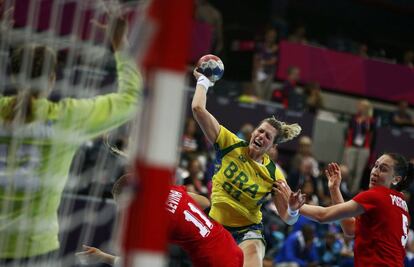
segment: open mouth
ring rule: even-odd
[[[263,146],[262,145],[258,140],[254,140],[253,144],[259,148]]]

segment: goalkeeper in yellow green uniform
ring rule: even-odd
[[[63,189],[67,180],[70,166],[75,153],[82,143],[124,123],[134,116],[141,93],[141,79],[135,64],[127,54],[121,51],[125,44],[126,21],[118,18],[110,38],[115,54],[118,82],[118,92],[87,99],[64,99],[56,103],[49,101],[47,97],[55,83],[57,59],[55,54],[46,46],[28,45],[15,49],[12,55],[11,64],[12,78],[15,82],[16,95],[0,98],[0,263],[17,262],[24,264],[28,262],[32,263],[45,258],[56,252],[59,248],[58,235],[58,220],[57,213]]]
[[[262,220],[262,215],[260,209],[267,195],[272,191],[272,187],[276,180],[286,180],[283,175],[266,153],[272,146],[292,139],[300,133],[301,129],[299,125],[295,124],[289,125],[277,120],[273,117],[265,119],[257,126],[248,142],[242,140],[223,126],[219,124],[215,117],[206,109],[206,95],[208,88],[213,85],[210,80],[195,70],[194,75],[197,80],[196,90],[192,103],[193,114],[207,138],[215,147],[217,154],[217,162],[216,171],[212,181],[211,209],[209,216],[227,228],[233,235],[236,241],[242,249],[244,254],[244,266],[261,266],[265,251]],[[298,217],[298,211],[291,211],[288,207],[289,195],[276,194],[273,200],[280,216],[286,223],[291,224],[295,223]]]

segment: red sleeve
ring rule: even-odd
[[[368,211],[373,209],[379,204],[380,200],[380,195],[374,190],[367,190],[356,195],[353,199],[356,202],[363,207],[365,211]]]

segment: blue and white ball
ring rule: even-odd
[[[214,55],[208,54],[200,58],[197,64],[197,71],[201,73],[207,77],[208,79],[214,83],[219,80],[220,80],[223,75],[224,71],[224,65],[220,58]]]

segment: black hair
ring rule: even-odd
[[[410,162],[405,159],[405,157],[397,153],[385,153],[385,155],[387,155],[393,159],[395,163],[394,168],[394,172],[395,172],[397,176],[401,176],[402,178],[400,182],[398,182],[398,184],[394,186],[394,189],[398,191],[402,191],[408,188],[413,179],[414,175],[414,165]]]

